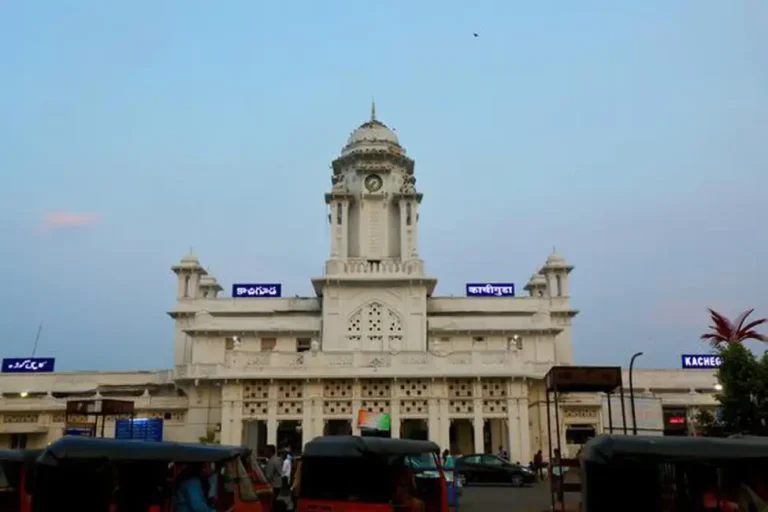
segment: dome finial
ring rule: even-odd
[[[370,121],[372,122],[376,121],[376,110],[375,101],[372,97],[371,110],[371,117]]]

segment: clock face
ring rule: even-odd
[[[375,192],[382,188],[383,183],[381,177],[377,175],[368,175],[365,179],[364,184],[366,188],[369,192]]]

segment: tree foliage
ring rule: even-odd
[[[759,358],[741,342],[750,339],[768,342],[768,338],[754,329],[768,320],[764,318],[747,323],[745,321],[754,310],[745,311],[733,322],[713,310],[709,310],[713,324],[710,332],[701,336],[702,340],[709,342],[722,361],[717,373],[718,380],[722,388],[716,396],[720,404],[719,418],[699,417],[700,425],[706,430],[716,429],[728,434],[739,433],[755,435],[768,435],[768,353]]]
[[[735,321],[731,322],[727,317],[711,309],[708,309],[711,317],[712,325],[710,325],[710,332],[703,334],[700,339],[707,341],[714,347],[724,344],[729,345],[729,344],[738,343],[751,339],[764,342],[768,342],[768,337],[756,331],[755,328],[765,323],[768,319],[764,318],[747,323],[745,323],[747,318],[754,312],[754,309],[747,310],[737,317]]]

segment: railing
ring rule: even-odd
[[[344,273],[351,274],[376,274],[395,275],[402,274],[406,275],[415,274],[419,270],[416,264],[410,263],[404,263],[384,261],[380,262],[352,262],[344,264]]]
[[[493,351],[465,351],[440,354],[428,352],[349,352],[345,353],[323,352],[260,352],[240,350],[233,350],[228,352],[224,363],[205,364],[200,363],[176,366],[176,379],[236,378],[280,378],[284,377],[303,378],[325,378],[330,374],[340,377],[368,376],[373,377],[430,377],[449,376],[454,377],[501,376],[515,375],[541,379],[554,362],[537,362],[525,361],[521,353],[503,350]]]

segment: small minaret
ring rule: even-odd
[[[190,251],[178,264],[171,267],[172,271],[176,274],[178,279],[177,300],[187,300],[200,298],[200,290],[201,278],[207,275],[207,271],[201,266],[197,257]]]
[[[547,283],[546,278],[542,274],[537,272],[531,276],[529,281],[524,288],[528,292],[530,297],[538,298],[542,298],[546,296],[547,292]]]
[[[199,285],[200,294],[200,298],[209,299],[218,298],[218,295],[223,289],[219,284],[214,276],[213,277],[210,273],[201,277]]]
[[[572,308],[569,304],[569,294],[568,277],[574,267],[568,264],[562,256],[554,251],[549,257],[539,273],[543,276],[546,283],[546,291],[545,296],[549,297],[550,309],[550,314],[554,323],[563,329],[556,336],[554,341],[555,363],[567,365],[573,364],[572,319],[578,314],[578,310]]]
[[[574,267],[568,264],[563,256],[554,251],[548,258],[544,266],[540,271],[546,281],[548,295],[553,298],[558,297],[569,297],[569,293],[568,276]]]

